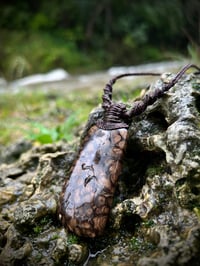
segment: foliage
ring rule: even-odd
[[[33,122],[32,122],[30,127],[28,131],[27,132],[27,137],[33,141],[34,141],[38,142],[42,144],[51,143],[61,140],[65,140],[70,141],[73,137],[73,130],[76,126],[80,124],[77,113],[74,113],[68,117],[65,122],[55,127],[51,127],[51,128],[44,126],[43,123]]]
[[[59,67],[68,69],[69,68],[72,70],[77,67],[87,63],[88,59],[84,54],[80,54],[77,48],[75,43],[71,42],[67,42],[60,36],[57,37],[56,35],[52,37],[49,33],[44,33],[40,32],[36,33],[28,33],[21,31],[15,31],[11,33],[11,34],[5,31],[2,34],[5,43],[3,51],[4,66],[7,70],[6,75],[9,79],[19,78],[23,76],[27,75],[31,73],[44,72],[54,68]]]
[[[43,91],[38,86],[33,89],[27,90],[21,90],[16,93],[2,93],[0,100],[0,146],[8,143],[20,138],[25,137],[39,143],[50,143],[61,140],[70,141],[80,130],[80,126],[87,122],[88,116],[92,109],[98,105],[101,101],[102,90],[92,90],[88,87],[81,89],[77,89],[70,91],[53,88],[51,90]],[[133,79],[128,85],[125,80],[118,83],[115,87],[114,100],[126,102],[128,106],[133,99],[139,95],[140,91],[138,87],[137,81]],[[102,84],[100,86],[101,89]]]
[[[91,95],[86,94],[85,91],[77,91],[66,94],[65,91],[47,92],[41,92],[39,89],[34,91],[22,91],[15,94],[5,93],[0,98],[0,145],[4,144],[24,136],[35,141],[42,143],[46,143],[56,141],[61,139],[70,140],[75,133],[75,129],[82,123],[87,121],[88,114],[95,105],[97,104],[98,98]]]
[[[162,2],[158,0],[125,1],[112,0],[94,1],[86,0],[82,1],[76,0],[61,1],[56,0],[50,2],[46,0],[42,1],[28,2],[23,0],[21,1],[16,1],[14,5],[4,1],[0,4],[1,15],[0,18],[0,32],[1,36],[0,51],[1,60],[0,65],[0,72],[9,79],[17,78],[31,73],[48,71],[53,68],[62,67],[70,71],[87,71],[94,70],[120,64],[136,64],[140,62],[154,61],[168,58],[175,52],[188,54],[187,47],[190,55],[194,56],[193,51],[199,51],[200,41],[199,30],[200,4],[199,0],[178,0]],[[193,50],[190,49],[192,44]]]

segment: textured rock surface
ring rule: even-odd
[[[104,236],[94,240],[81,239],[65,231],[58,220],[57,209],[58,198],[65,178],[74,158],[75,154],[70,146],[65,143],[35,147],[29,144],[20,142],[20,151],[13,146],[9,149],[0,166],[0,265],[68,265],[81,264],[87,260],[86,265],[186,265],[198,265],[200,245],[200,227],[199,223],[200,211],[200,105],[200,79],[191,75],[187,75],[161,99],[147,109],[145,113],[134,119],[129,130],[129,140],[127,152],[115,197],[115,201]],[[101,115],[102,111],[97,109],[91,115],[86,129]],[[162,81],[158,81],[151,89],[161,85]],[[163,79],[172,78],[165,75]],[[10,158],[7,165],[6,158]]]

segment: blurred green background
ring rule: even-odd
[[[0,75],[10,81],[33,73],[44,72],[60,67],[65,69],[70,73],[84,73],[101,69],[105,69],[114,65],[127,65],[187,57],[197,61],[200,56],[200,0],[175,0],[171,1],[149,0],[132,1],[128,0],[65,0],[61,1],[57,0],[30,1],[20,0],[11,1],[7,0],[0,3]]]

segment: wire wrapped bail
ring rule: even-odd
[[[107,108],[105,112],[104,113],[104,117],[101,119],[97,121],[97,126],[100,128],[107,130],[117,129],[122,128],[128,128],[129,126],[127,122],[126,124],[124,117],[127,112],[126,105],[122,103],[114,103],[112,101],[109,107],[105,107]]]
[[[106,84],[106,85],[104,89],[104,93],[102,97],[102,108],[105,110],[107,110],[110,106],[112,102],[112,85],[113,84],[110,83]]]

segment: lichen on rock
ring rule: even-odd
[[[195,259],[199,256],[198,250],[200,245],[199,222],[194,210],[199,208],[200,198],[200,126],[200,120],[199,111],[197,107],[197,100],[200,94],[200,86],[199,79],[192,75],[188,75],[179,82],[160,100],[154,105],[149,107],[145,114],[138,118],[133,122],[129,131],[131,136],[131,143],[137,147],[138,153],[135,159],[140,158],[139,153],[143,154],[148,153],[149,162],[145,168],[145,162],[137,162],[146,169],[141,177],[146,179],[138,196],[131,197],[116,205],[113,209],[114,224],[118,229],[126,216],[137,215],[145,222],[149,220],[153,221],[150,232],[150,236],[151,242],[157,243],[155,251],[148,257],[139,258],[137,265],[187,265],[191,262],[195,263]],[[143,233],[146,239],[150,238],[145,230]],[[153,157],[157,158],[156,163]],[[159,125],[156,124],[159,119]],[[154,165],[154,171],[151,170]]]

